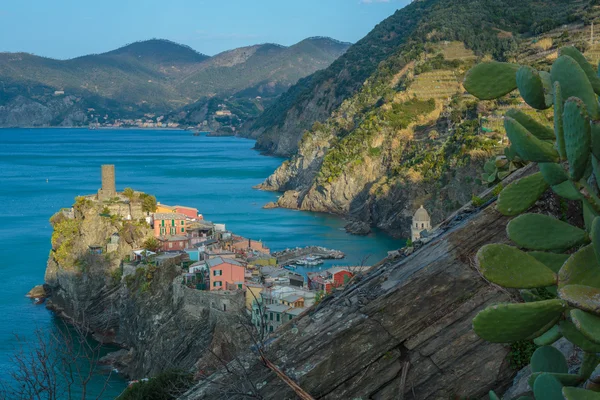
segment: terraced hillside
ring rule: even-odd
[[[420,28],[426,42],[408,43],[393,56],[384,61],[356,95],[346,100],[323,122],[317,122],[303,134],[297,153],[262,184],[259,188],[284,192],[278,201],[278,206],[340,214],[369,225],[376,226],[393,234],[406,237],[413,212],[422,203],[430,211],[434,222],[441,220],[485,188],[481,178],[484,162],[504,152],[507,142],[503,126],[503,114],[510,108],[519,107],[543,123],[551,124],[552,114],[532,110],[512,93],[497,101],[480,101],[465,93],[461,83],[465,73],[474,63],[495,58],[531,64],[542,69],[547,68],[559,46],[574,45],[583,50],[590,48],[590,23],[595,20],[598,6],[581,1],[561,2],[565,23],[532,20],[529,31],[510,30],[488,26],[495,38],[484,46],[468,36],[463,40],[456,40],[462,33],[450,30],[442,31],[441,24],[434,21]],[[482,7],[482,2],[465,1],[437,2],[437,8],[454,15],[460,10],[474,17],[475,9],[466,12],[465,7]],[[486,11],[480,11],[480,20],[486,23]],[[507,1],[506,7],[517,7],[513,1]],[[500,6],[501,1],[483,6]],[[534,2],[529,5],[542,6]]]

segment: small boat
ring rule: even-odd
[[[294,271],[296,270],[296,266],[292,265],[286,265],[288,266],[284,266],[283,268],[289,270]]]
[[[308,256],[297,261],[296,262],[297,265],[316,266],[319,265],[323,263],[323,261],[317,257]]]

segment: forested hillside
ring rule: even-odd
[[[79,125],[93,122],[104,123],[124,118],[136,119],[148,114],[164,115],[200,101],[204,104],[209,99],[217,96],[221,99],[236,95],[246,101],[260,97],[256,103],[258,112],[299,79],[327,66],[346,50],[349,45],[327,38],[310,38],[290,47],[266,44],[237,49],[210,57],[199,53],[188,47],[165,40],[156,39],[134,43],[106,53],[89,55],[68,60],[56,60],[23,53],[0,53],[0,126],[73,125]],[[186,124],[185,113],[173,119]]]
[[[285,192],[278,202],[278,206],[342,214],[358,222],[359,231],[366,231],[365,225],[374,225],[396,235],[407,237],[411,215],[421,203],[429,209],[435,222],[444,218],[505,173],[492,169],[486,176],[482,175],[485,162],[504,152],[507,142],[502,125],[502,115],[510,107],[519,107],[536,119],[549,124],[552,116],[529,109],[514,93],[496,101],[479,101],[465,93],[462,83],[465,72],[475,63],[485,59],[509,60],[544,68],[556,55],[558,47],[571,44],[578,47],[597,62],[599,45],[590,41],[590,23],[598,14],[597,6],[586,1],[438,0],[413,3],[378,26],[379,34],[382,25],[390,27],[404,15],[419,15],[419,22],[394,53],[382,61],[355,93],[346,99],[324,119],[310,122],[310,129],[302,133],[291,128],[301,124],[295,118],[310,118],[304,110],[313,104],[323,115],[333,103],[326,93],[304,97],[293,104],[280,125],[272,125],[258,145],[272,139],[269,149],[290,151],[296,136],[301,137],[297,153],[262,184],[259,188]],[[310,91],[324,83],[333,91],[337,83],[335,79],[320,81],[319,77],[334,70],[336,65],[347,63],[350,56],[359,56],[351,49],[327,69],[301,81],[283,99],[304,83],[312,81],[304,90]],[[370,42],[375,46],[376,40],[373,32],[359,43]],[[509,170],[510,160],[503,160],[498,167]]]

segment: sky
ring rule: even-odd
[[[99,53],[111,50],[132,42],[153,38],[163,38],[187,45],[204,54],[213,55],[225,50],[248,45],[267,42],[290,45],[310,36],[328,36],[342,41],[355,42],[367,34],[375,25],[407,4],[411,0],[99,0],[1,0],[0,5],[0,52],[27,52],[52,58],[65,59],[92,53]]]

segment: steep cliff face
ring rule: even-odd
[[[52,125],[57,126],[80,126],[86,124],[88,120],[87,114],[84,112],[81,104],[77,104],[79,99],[74,96],[50,97],[45,97],[33,99],[22,96],[18,96],[0,105],[0,127],[31,127],[48,126]]]
[[[501,393],[508,385],[513,374],[508,366],[506,346],[488,343],[480,339],[472,330],[471,321],[475,314],[487,305],[510,300],[509,294],[483,280],[473,264],[474,255],[482,245],[491,242],[506,242],[505,229],[507,219],[490,207],[478,213],[471,209],[464,209],[442,227],[443,234],[407,258],[384,261],[371,269],[366,275],[354,280],[343,290],[326,297],[320,304],[278,330],[267,343],[265,356],[314,397],[321,399],[385,399],[398,398],[401,388],[408,398],[428,399],[480,398],[492,388]],[[182,399],[240,399],[244,397],[233,390],[252,383],[257,384],[264,399],[295,399],[295,394],[275,374],[266,369],[250,350],[242,355],[250,376],[245,380],[236,375],[222,371],[197,385]],[[401,382],[405,370],[407,374],[404,387]]]
[[[124,221],[117,217],[117,210],[128,207],[122,204],[104,204],[87,199],[78,199],[72,214],[58,213],[52,220],[54,226],[53,247],[49,257],[45,280],[52,294],[47,306],[62,316],[84,326],[100,341],[118,344],[125,348],[113,361],[120,371],[133,378],[148,377],[170,368],[189,370],[212,351],[218,354],[230,354],[234,349],[224,347],[233,343],[244,345],[244,341],[232,327],[237,326],[239,312],[244,306],[243,293],[215,294],[191,289],[182,285],[181,268],[177,260],[156,265],[121,263],[134,249],[140,249],[142,241],[152,234],[146,223],[141,221]],[[119,234],[119,242],[116,248],[109,243],[115,231]],[[90,254],[90,247],[102,249],[103,254]],[[110,208],[112,216],[106,216],[104,207]]]

